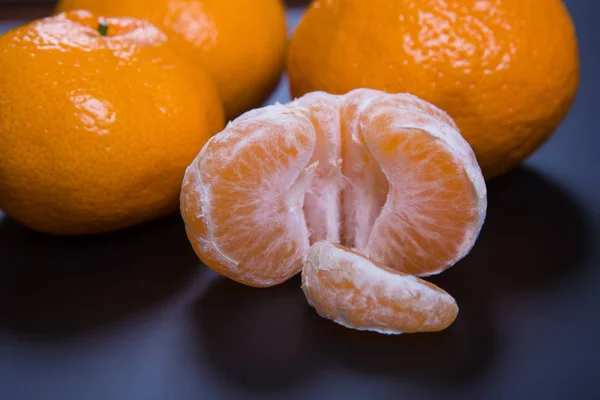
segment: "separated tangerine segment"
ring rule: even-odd
[[[320,315],[348,328],[373,331],[380,333],[391,334],[440,331],[452,325],[458,313],[458,307],[454,299],[447,293],[431,283],[389,268],[384,265],[369,259],[351,250],[327,241],[316,242],[310,249],[305,266],[302,272],[302,288],[309,303]]]

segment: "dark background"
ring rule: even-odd
[[[111,235],[74,238],[55,238],[33,232],[0,215],[0,398],[8,400],[32,399],[65,400],[160,400],[242,398],[273,399],[351,398],[412,399],[600,399],[600,322],[600,161],[600,37],[598,25],[600,2],[593,0],[566,0],[577,27],[580,48],[581,85],[574,107],[551,140],[521,167],[509,175],[489,183],[489,215],[479,240],[471,255],[434,281],[456,297],[461,310],[456,323],[444,332],[390,337],[348,330],[320,318],[306,305],[297,279],[270,290],[252,289],[218,277],[202,265],[191,250],[178,215]],[[0,6],[0,31],[50,13],[52,6]],[[270,102],[288,100],[285,78]],[[301,13],[300,1],[289,12],[290,31]]]

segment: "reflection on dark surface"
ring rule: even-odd
[[[475,248],[467,258],[443,274],[432,279],[456,298],[461,310],[457,321],[445,332],[410,335],[388,336],[350,330],[319,317],[304,301],[298,278],[273,289],[252,289],[225,279],[219,279],[199,302],[197,307],[199,328],[204,342],[199,345],[209,351],[212,365],[231,381],[244,386],[268,386],[298,379],[323,363],[332,362],[343,367],[393,378],[448,385],[461,384],[479,380],[503,346],[495,328],[494,302],[497,295],[519,289],[528,290],[558,282],[577,272],[589,242],[585,219],[577,205],[558,188],[537,173],[521,168],[511,174],[488,184],[489,202],[487,221]]]
[[[577,274],[586,257],[590,239],[585,217],[571,198],[545,178],[532,171],[522,169],[489,184],[489,207],[487,221],[474,250],[464,261],[432,280],[454,296],[460,307],[458,319],[448,330],[438,333],[392,336],[349,330],[319,317],[306,303],[297,277],[282,285],[267,289],[250,288],[222,277],[215,280],[206,290],[194,289],[192,298],[177,304],[166,319],[159,322],[164,326],[177,325],[172,332],[177,332],[191,322],[191,334],[182,341],[160,342],[152,331],[135,330],[137,343],[144,344],[144,334],[153,339],[137,356],[150,358],[167,356],[175,370],[192,372],[193,381],[189,383],[190,396],[205,385],[220,386],[207,378],[205,370],[218,376],[228,390],[267,395],[283,390],[328,392],[348,390],[337,381],[320,378],[343,372],[359,387],[369,378],[385,379],[399,389],[402,382],[422,384],[422,388],[474,388],[489,378],[490,368],[506,355],[516,337],[500,334],[508,322],[497,312],[506,297],[523,292],[533,296],[540,290],[559,291]],[[157,309],[194,280],[199,263],[189,245],[179,215],[113,234],[75,238],[49,236],[33,232],[6,218],[0,220],[0,331],[38,340],[38,344],[52,348],[53,343],[43,339],[70,338],[113,327],[109,336],[127,335],[133,327],[123,328],[118,323],[137,324],[135,316],[149,311],[156,319],[162,318]],[[86,356],[107,352],[106,343],[100,340],[86,349]],[[207,284],[208,271],[202,269],[200,283]],[[129,348],[111,348],[112,352],[129,353]],[[69,376],[64,376],[65,391],[69,386]],[[550,336],[544,339],[550,342],[563,339]],[[147,398],[135,395],[127,399]]]
[[[204,295],[197,305],[199,336],[202,341],[199,345],[208,355],[208,364],[212,366],[225,377],[246,388],[258,390],[268,390],[278,386],[291,385],[301,380],[317,357],[314,346],[313,327],[306,312],[306,304],[301,290],[299,277],[295,277],[289,281],[276,287],[265,289],[250,288],[225,278],[218,279]]]
[[[39,338],[67,336],[102,328],[115,323],[130,315],[148,308],[179,290],[197,270],[199,263],[189,245],[179,215],[174,215],[168,218],[112,234],[81,237],[56,237],[34,232],[7,218],[0,220],[0,329],[7,329]]]
[[[396,380],[400,379],[439,385],[458,384],[476,379],[480,374],[484,373],[496,350],[497,346],[486,302],[481,299],[472,299],[467,303],[463,295],[460,312],[460,318],[447,330],[435,333],[410,334],[390,336],[373,333],[350,330],[321,318],[311,310],[312,321],[321,339],[320,350],[346,367],[381,377],[386,376]]]

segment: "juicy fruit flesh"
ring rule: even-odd
[[[343,97],[318,92],[309,94],[286,106],[278,105],[246,113],[209,141],[187,171],[182,188],[181,207],[190,240],[200,258],[219,273],[251,286],[269,286],[282,282],[299,272],[311,243],[324,240],[342,244],[398,270],[417,275],[428,275],[440,272],[453,264],[470,250],[484,221],[486,203],[485,185],[472,151],[457,131],[450,118],[434,107],[410,95],[389,95],[375,90],[354,90]]]
[[[388,268],[344,247],[326,241],[322,241],[313,245],[309,251],[306,263],[302,273],[302,288],[309,303],[322,316],[350,328],[390,334],[437,331],[447,328],[456,318],[458,310],[455,300],[447,293],[433,284]]]
[[[297,273],[301,266],[301,251],[308,247],[308,234],[302,211],[303,194],[308,182],[303,179],[303,167],[307,164],[314,145],[314,135],[309,120],[297,125],[293,136],[286,135],[285,126],[295,116],[278,113],[264,116],[259,120],[251,118],[230,127],[216,140],[202,150],[197,166],[192,164],[185,178],[199,176],[200,184],[192,184],[191,191],[201,188],[199,205],[194,199],[183,202],[184,213],[187,206],[200,206],[200,210],[189,210],[200,217],[201,224],[187,223],[188,230],[200,236],[191,238],[198,241],[196,246],[206,246],[207,251],[217,257],[226,269],[225,274],[237,280],[254,282],[258,285],[267,285],[290,278],[290,269]],[[281,262],[282,259],[297,265],[291,266]],[[210,259],[205,261],[201,251],[201,258],[212,267]],[[210,150],[210,156],[201,156]]]

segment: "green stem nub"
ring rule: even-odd
[[[104,23],[105,22],[100,22],[98,26],[97,30],[101,36],[107,36],[108,28],[108,24]]]

